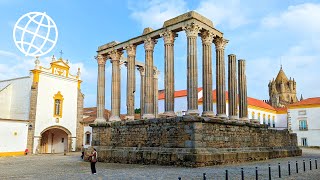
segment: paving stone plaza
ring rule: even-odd
[[[255,167],[258,167],[259,179],[268,179],[268,164],[271,164],[272,175],[272,179],[303,179],[307,180],[314,179],[314,180],[319,179],[320,171],[320,162],[318,165],[318,169],[315,169],[314,159],[316,158],[320,159],[320,149],[303,149],[303,155],[300,157],[292,157],[268,160],[265,161],[251,162],[230,165],[212,166],[197,168],[191,168],[168,166],[145,165],[133,164],[97,163],[97,175],[91,175],[89,163],[83,161],[80,157],[80,152],[68,154],[65,157],[63,154],[45,155],[20,156],[16,157],[0,157],[0,164],[1,168],[0,173],[0,179],[85,179],[131,179],[146,180],[155,179],[172,180],[180,178],[183,179],[203,179],[203,173],[206,173],[207,179],[225,179],[225,170],[228,170],[229,174],[229,179],[241,179],[241,168],[244,168],[244,179],[255,179]],[[278,178],[278,163],[281,163],[281,168],[282,178]],[[288,176],[288,161],[292,162],[291,169],[291,177]],[[299,173],[297,174],[295,170],[295,162],[299,161]],[[303,172],[302,160],[306,160],[306,172]],[[312,171],[309,170],[309,159],[312,158]]]

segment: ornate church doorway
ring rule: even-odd
[[[41,134],[41,140],[40,149],[40,153],[60,153],[69,152],[69,148],[71,144],[71,133],[65,128],[61,126],[54,126],[52,127],[46,128]]]

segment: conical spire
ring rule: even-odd
[[[301,93],[300,101],[304,100],[303,99],[303,97]]]
[[[282,68],[282,65],[280,69],[280,70],[277,76],[275,81],[278,83],[284,82],[288,82],[288,79],[284,72]]]

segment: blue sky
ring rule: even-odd
[[[145,27],[150,27],[154,29],[161,27],[164,21],[191,10],[196,11],[212,20],[216,28],[223,32],[225,38],[229,40],[226,50],[225,57],[232,53],[237,55],[237,59],[246,59],[247,69],[248,96],[260,99],[268,99],[268,82],[277,75],[281,63],[287,76],[295,78],[297,83],[298,97],[302,93],[305,98],[320,96],[318,89],[320,88],[319,73],[320,41],[319,37],[320,31],[320,1],[284,0],[249,0],[245,1],[237,0],[220,1],[216,0],[159,0],[79,1],[71,0],[67,1],[61,0],[50,1],[36,0],[31,1],[11,0],[0,0],[0,80],[28,75],[34,64],[34,59],[23,55],[15,46],[12,36],[12,31],[15,23],[23,14],[34,11],[45,12],[55,21],[59,31],[59,39],[54,49],[48,54],[40,58],[42,65],[47,66],[51,55],[60,56],[58,51],[63,50],[63,58],[68,59],[71,64],[74,75],[78,66],[82,68],[82,91],[85,95],[85,107],[96,106],[96,87],[97,65],[95,58],[97,47],[114,40],[121,41],[140,35]],[[184,32],[180,32],[175,43],[175,88],[178,90],[186,88],[186,39]],[[159,80],[159,89],[163,89],[163,72],[164,68],[163,53],[163,40],[159,39],[154,52],[154,62],[161,72]],[[106,68],[106,108],[110,109],[111,81],[111,64],[107,61]],[[122,92],[121,114],[126,112],[125,98],[126,78],[126,68],[122,66],[121,88]],[[199,86],[201,86],[201,41],[198,37]],[[144,50],[142,45],[137,48],[137,60],[144,61]],[[136,93],[136,108],[139,108],[139,93]],[[137,88],[140,83],[139,75],[137,70]]]

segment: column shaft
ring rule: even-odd
[[[228,41],[222,38],[222,37],[218,37],[214,39],[214,41],[216,48],[216,86],[217,112],[217,116],[222,118],[226,118],[227,117],[226,112],[226,106],[225,87],[225,71],[224,52],[224,48]]]
[[[125,48],[127,52],[127,116],[126,118],[130,120],[134,120],[134,116],[135,114],[134,109],[135,99],[134,95],[135,91],[135,62],[136,46],[132,45],[130,45]]]
[[[248,120],[248,112],[247,95],[246,77],[245,70],[245,60],[242,60],[242,59],[238,61],[238,70],[239,86],[238,84],[239,92],[239,119],[242,121],[247,122]]]
[[[202,49],[203,51],[202,56],[203,64],[202,62],[203,68],[202,74],[203,90],[203,111],[202,116],[214,116],[213,112],[212,93],[212,43],[214,35],[214,34],[208,31],[204,31],[201,35],[202,41]]]
[[[97,88],[97,118],[94,122],[94,124],[99,125],[105,125],[106,123],[106,119],[104,118],[105,102],[105,69],[106,57],[102,56],[104,55],[99,55],[96,57],[98,64],[98,69]]]
[[[120,69],[120,58],[122,54],[122,52],[115,50],[113,51],[112,51],[110,55],[112,64],[112,83],[111,102],[111,116],[109,120],[110,121],[120,121],[120,109],[121,95],[120,80],[121,76]]]
[[[229,101],[228,105],[229,119],[232,120],[237,119],[237,79],[236,60],[236,55],[231,54],[229,55],[228,56],[228,96]]]
[[[184,29],[186,33],[187,37],[187,97],[188,109],[186,113],[186,114],[191,115],[199,115],[198,106],[198,81],[197,60],[197,38],[200,28],[198,25],[194,24],[190,24],[183,28]]]
[[[154,71],[154,114],[157,119],[158,116],[158,78],[159,72],[156,68]]]
[[[145,100],[144,102],[145,97],[144,99],[145,95],[145,74],[144,67],[140,66],[139,68],[138,66],[138,69],[140,73],[141,80],[140,81],[140,115],[142,119],[144,112],[144,108]]]
[[[165,105],[165,110],[164,115],[167,116],[175,116],[174,109],[174,90],[175,92],[174,83],[174,42],[176,34],[171,31],[165,31],[161,36],[163,37],[164,43],[165,52],[164,56],[165,68],[165,95],[165,102],[164,107]]]
[[[156,44],[156,40],[154,40],[150,38],[149,38],[144,41],[145,55],[145,100],[144,113],[143,118],[148,118],[146,119],[154,118],[154,91],[153,72],[153,53],[154,45]]]

